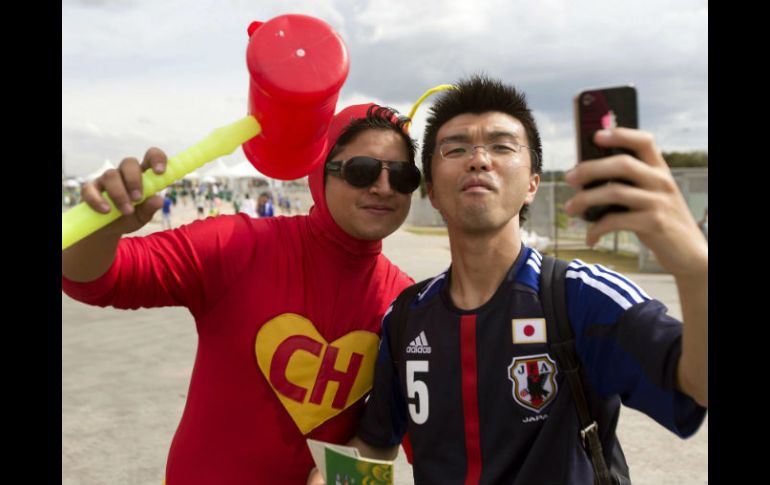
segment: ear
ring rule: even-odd
[[[535,174],[530,176],[529,184],[528,188],[527,195],[524,202],[526,204],[531,204],[533,201],[539,187],[540,179],[540,174]]]
[[[435,195],[432,182],[427,182],[426,180],[425,186],[426,184],[427,193],[432,206],[434,209],[439,210],[435,197]]]

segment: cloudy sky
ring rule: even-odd
[[[405,114],[425,89],[482,71],[525,90],[542,134],[546,169],[568,169],[575,161],[572,97],[582,88],[633,83],[638,88],[641,128],[653,132],[662,150],[708,150],[708,8],[706,0],[583,0],[286,0],[62,0],[62,149],[67,175],[83,175],[99,168],[107,159],[116,165],[124,156],[141,156],[148,146],[158,146],[172,156],[195,144],[213,130],[247,114],[248,74],[244,58],[248,40],[246,29],[252,20],[266,21],[284,13],[301,13],[325,20],[343,37],[350,51],[350,73],[340,95],[338,107],[369,100],[395,107]],[[422,134],[425,104],[416,115],[412,135]],[[229,166],[245,159],[240,149],[223,159]]]

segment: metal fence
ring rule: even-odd
[[[586,222],[579,218],[567,216],[563,209],[565,203],[576,191],[565,183],[541,180],[537,195],[530,208],[527,220],[521,227],[531,233],[547,237],[561,248],[585,248]],[[672,173],[695,219],[700,220],[708,206],[708,168],[672,168]],[[639,270],[645,272],[655,272],[661,270],[653,255],[638,239],[634,233],[624,231],[603,236],[597,246],[604,249],[638,255],[639,261]],[[445,226],[442,216],[431,205],[427,197],[422,198],[417,190],[413,196],[408,223],[415,226]]]

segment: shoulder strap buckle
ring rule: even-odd
[[[586,439],[589,434],[590,433],[594,434],[598,434],[598,425],[596,421],[593,422],[583,429],[580,432],[581,439],[583,443],[584,448],[587,448]]]

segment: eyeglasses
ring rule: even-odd
[[[388,179],[391,186],[397,191],[404,194],[410,194],[419,186],[421,174],[418,168],[412,163],[401,161],[383,161],[369,156],[356,156],[344,161],[328,161],[325,166],[328,173],[343,179],[352,186],[360,188],[368,187],[375,183],[383,169],[388,170]]]
[[[478,145],[474,145],[470,143],[460,142],[450,142],[441,144],[439,148],[440,154],[445,160],[452,161],[465,161],[469,160],[473,157],[475,149],[479,148],[483,148],[489,160],[504,163],[514,160],[523,149],[529,149],[537,161],[537,152],[530,147],[513,142],[507,141]]]

